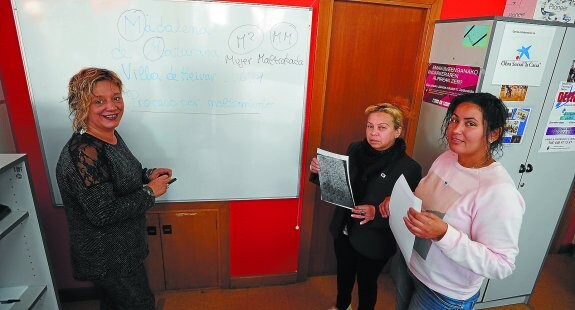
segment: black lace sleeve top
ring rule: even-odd
[[[56,175],[65,210],[69,228],[71,252],[75,278],[82,280],[92,280],[101,279],[109,275],[127,275],[145,259],[147,252],[145,227],[146,223],[145,212],[154,205],[154,198],[146,193],[142,188],[147,181],[146,171],[130,151],[117,132],[117,145],[111,145],[88,134],[75,133],[63,148],[56,169]]]

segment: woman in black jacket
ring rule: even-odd
[[[351,296],[356,276],[358,282],[359,310],[374,309],[377,297],[377,279],[388,260],[396,252],[395,243],[390,227],[388,219],[374,216],[378,207],[385,197],[389,196],[397,179],[403,174],[413,191],[421,178],[421,166],[405,153],[406,147],[404,140],[400,137],[402,129],[403,117],[401,110],[392,104],[382,103],[368,107],[365,111],[367,117],[366,136],[364,140],[350,144],[346,153],[349,157],[349,170],[352,190],[356,205],[353,210],[337,207],[329,228],[334,240],[334,245],[337,262],[337,284],[338,290],[336,306],[330,309],[349,309],[351,302]],[[317,184],[320,168],[317,158],[313,158],[310,167],[312,181]]]

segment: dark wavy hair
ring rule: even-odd
[[[450,105],[448,108],[441,127],[442,133],[442,141],[447,144],[447,129],[454,112],[458,105],[462,103],[471,103],[476,105],[481,109],[483,116],[485,131],[484,136],[489,147],[489,152],[491,156],[497,155],[501,156],[503,153],[503,138],[505,131],[505,126],[508,115],[508,110],[504,103],[500,99],[489,93],[471,93],[457,96],[452,100]],[[500,129],[501,131],[496,140],[489,142],[489,135],[492,131]]]

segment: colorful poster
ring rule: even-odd
[[[539,152],[556,152],[575,151],[575,83],[565,82],[561,82],[548,120],[547,125],[541,146]]]
[[[423,101],[445,107],[448,107],[453,98],[461,94],[472,93],[476,91],[480,72],[480,68],[476,67],[457,65],[430,63],[428,66],[426,81],[424,90]]]
[[[575,1],[569,0],[538,0],[537,5],[534,11],[533,18],[535,20],[540,20],[566,23],[573,24],[575,16]]]
[[[525,101],[526,93],[527,95],[528,86],[522,85],[502,85],[499,98],[503,101]]]
[[[542,78],[547,62],[550,49],[555,33],[556,28],[550,26],[507,23],[505,26],[496,63],[492,84],[507,85],[517,85],[540,86]]]
[[[532,108],[509,108],[508,112],[508,116],[505,127],[505,132],[503,138],[503,144],[517,144],[521,143],[527,123],[531,109]]]
[[[572,62],[571,67],[569,69],[567,77],[567,82],[575,82],[575,58]]]

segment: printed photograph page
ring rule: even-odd
[[[351,186],[349,175],[349,160],[348,156],[337,154],[317,148],[317,157],[320,167],[319,176],[321,195],[321,199],[326,202],[342,207],[351,209],[355,206]]]

